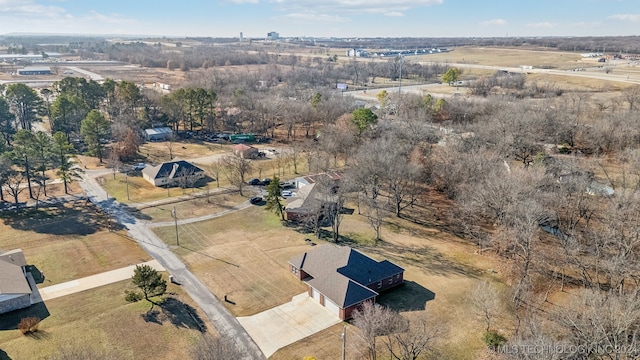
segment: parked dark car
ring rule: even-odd
[[[265,185],[266,186],[270,184],[271,183],[271,179],[269,178],[265,178],[263,179],[262,180],[262,185]]]
[[[250,201],[251,204],[257,204],[261,202],[262,202],[263,198],[259,196],[254,196],[256,197],[251,197],[249,201]]]
[[[248,185],[260,185],[262,184],[261,180],[256,178],[257,179],[252,179],[247,182]]]

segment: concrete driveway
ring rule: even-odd
[[[305,293],[292,297],[292,301],[249,317],[238,317],[237,319],[257,344],[267,358],[274,354],[277,350],[316,333],[329,327],[342,322],[337,316],[311,298]]]

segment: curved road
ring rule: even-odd
[[[199,306],[214,325],[217,331],[235,340],[237,346],[247,359],[267,359],[254,341],[237,320],[195,275],[188,270],[184,264],[169,248],[164,242],[160,239],[140,220],[134,217],[120,206],[114,199],[108,198],[106,193],[93,177],[83,174],[80,184],[89,200],[98,206],[127,228],[129,235],[139,243],[142,248],[162,265],[176,280]]]

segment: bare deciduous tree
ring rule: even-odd
[[[353,312],[353,323],[360,330],[355,337],[361,346],[365,348],[369,360],[376,360],[378,351],[377,346],[377,337],[387,335],[399,330],[406,328],[406,321],[398,314],[391,309],[375,303],[372,301],[366,301],[361,308]]]
[[[225,175],[231,184],[238,187],[241,197],[243,194],[242,190],[246,182],[246,177],[252,168],[252,164],[250,159],[245,159],[239,156],[233,155],[227,155],[221,159],[221,163],[224,170]]]
[[[476,286],[471,295],[471,302],[476,311],[482,316],[486,326],[485,331],[488,332],[491,330],[492,321],[499,315],[501,307],[500,304],[499,294],[496,288],[492,284],[487,281],[483,281]]]
[[[442,337],[446,331],[445,327],[428,313],[414,314],[409,320],[404,329],[400,328],[385,337],[385,344],[393,359],[402,360],[411,360],[424,359],[427,355],[434,356],[438,355],[435,349],[436,342]]]

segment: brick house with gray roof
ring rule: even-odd
[[[386,260],[378,261],[350,247],[327,244],[315,248],[289,261],[290,271],[299,279],[305,282],[308,287],[308,294],[343,320],[351,319],[353,311],[357,309],[366,301],[374,301],[380,293],[402,284],[404,269]]]

